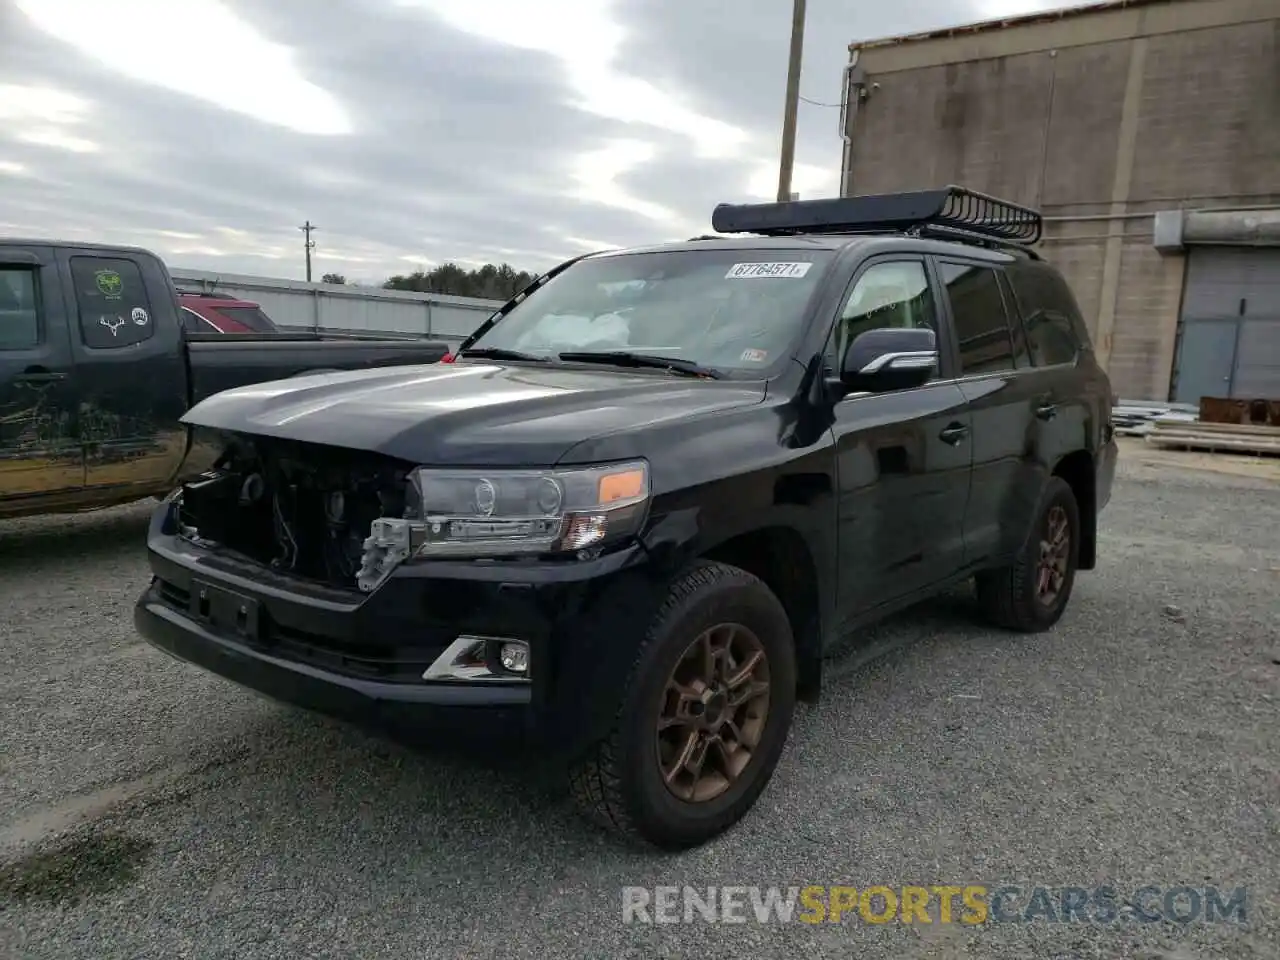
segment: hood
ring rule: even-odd
[[[760,403],[765,393],[763,383],[705,380],[603,367],[596,369],[500,365],[466,361],[447,365],[399,366],[304,376],[234,388],[205,399],[189,410],[181,420],[190,425],[374,452],[423,465],[552,465],[578,442],[607,433],[637,429],[696,415]]]

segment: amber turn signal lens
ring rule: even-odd
[[[643,495],[645,478],[643,470],[631,470],[602,476],[599,481],[598,490],[599,504],[606,505],[619,500],[637,497]]]

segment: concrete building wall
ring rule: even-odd
[[[1061,268],[1082,302],[1098,351],[1122,397],[1166,399],[1176,346],[1185,258],[1160,254],[1153,246],[1153,215],[1158,210],[1280,205],[1280,0],[1126,0],[1085,9],[852,46],[842,131],[846,139],[842,191],[845,195],[899,191],[955,183],[1039,207],[1047,219],[1043,255]]]

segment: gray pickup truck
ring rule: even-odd
[[[175,287],[166,266],[155,254],[140,248],[0,238],[0,517],[86,510],[163,494],[209,465],[179,418],[199,400],[229,388],[316,372],[436,362],[447,353],[447,344],[418,340],[337,340],[314,334],[194,334],[183,330]]]

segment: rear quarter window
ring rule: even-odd
[[[82,340],[87,347],[94,349],[120,349],[145,341],[154,335],[154,323],[151,305],[139,266],[133,260],[122,258],[75,256],[70,261]]]
[[[1079,355],[1081,347],[1068,318],[1059,312],[1043,310],[1027,315],[1024,320],[1029,349],[1033,363],[1037,366],[1048,366],[1073,363]]]
[[[1024,324],[1033,361],[1039,366],[1074,362],[1079,353],[1093,350],[1089,334],[1075,297],[1067,283],[1057,271],[1042,263],[1022,263],[1006,270]]]

